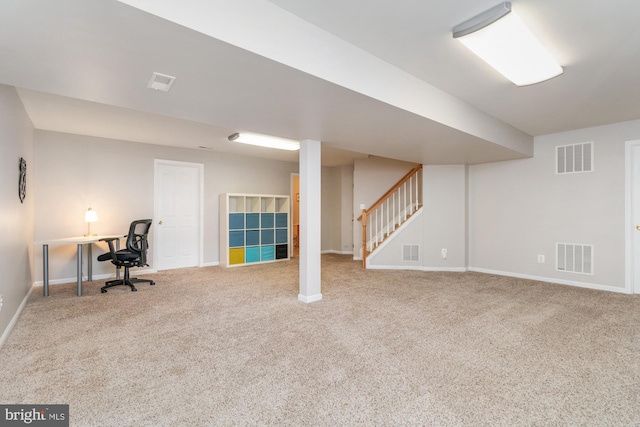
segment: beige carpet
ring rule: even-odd
[[[154,288],[143,283],[136,294],[120,286],[100,295],[98,282],[85,284],[85,297],[75,297],[75,284],[53,286],[47,299],[36,289],[0,354],[0,403],[70,403],[71,426],[171,426],[248,425],[337,426],[352,425],[505,426],[640,426],[640,301],[639,297],[473,273],[438,273],[364,270],[347,256],[324,255],[322,267],[322,301],[307,305],[297,301],[298,267],[296,261],[230,269],[216,267],[175,270],[149,275],[158,283]]]

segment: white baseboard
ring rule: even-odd
[[[25,306],[33,290],[33,285],[26,295],[9,323],[7,327],[0,338],[0,349],[7,339],[15,325]]]
[[[322,300],[322,294],[318,294],[309,296],[304,296],[306,295],[299,294],[298,297],[299,300],[305,303],[311,303],[316,302]]]
[[[383,266],[375,265],[373,266],[367,265],[367,269],[376,270],[405,270],[422,271],[445,272],[463,272],[470,271],[487,274],[518,278],[548,283],[572,286],[597,290],[628,294],[632,293],[626,288],[616,287],[605,285],[583,282],[543,277],[488,269],[468,267],[470,268],[460,267],[447,268],[433,267],[411,266]]]
[[[331,254],[348,255],[352,255],[353,253],[353,251],[345,251],[329,250],[328,250],[321,251],[321,254]]]
[[[49,285],[65,284],[72,283],[77,283],[77,277],[72,277],[70,278],[65,278],[59,279],[49,280]],[[116,277],[115,272],[110,274],[92,275],[92,281],[99,280],[111,279]],[[148,274],[157,273],[157,270],[153,269],[147,269],[145,270],[139,270],[131,271],[132,275],[141,275]],[[33,283],[33,286],[39,287],[43,287],[43,281],[37,281]],[[88,281],[88,279],[83,274],[83,282]]]
[[[422,269],[423,271],[438,272],[465,272],[469,271],[468,268],[464,267],[423,267]]]
[[[199,266],[201,267],[208,267],[219,266],[220,264],[220,262],[207,262],[209,263],[204,263]]]
[[[366,269],[377,270],[409,270],[414,271],[437,272],[464,272],[469,271],[464,267],[430,267],[416,266],[404,265],[396,266],[392,265],[388,266],[374,265],[367,265]]]
[[[409,265],[403,266],[397,266],[391,265],[387,266],[383,265],[370,265],[367,263],[366,269],[373,270],[404,270],[421,271],[424,269],[420,266],[407,266]]]
[[[544,282],[548,283],[566,285],[597,290],[629,294],[631,293],[628,289],[615,287],[611,286],[575,281],[552,278],[515,273],[479,268],[471,267],[467,270],[475,272],[511,277]]]

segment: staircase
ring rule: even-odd
[[[363,209],[358,221],[362,221],[362,255],[363,267],[366,267],[366,259],[372,253],[405,222],[422,207],[422,165],[418,165],[408,173],[368,209]]]

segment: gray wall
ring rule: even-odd
[[[336,167],[329,168],[325,167],[321,169],[321,204],[322,208],[321,217],[321,247],[324,252],[338,250],[340,246],[341,220],[341,199],[340,194],[341,188],[341,182],[340,169]]]
[[[424,206],[422,264],[425,269],[440,270],[461,270],[467,268],[466,227],[466,211],[467,207],[466,192],[466,168],[462,165],[432,165],[423,167],[423,202]],[[447,250],[446,260],[442,255],[442,248]]]
[[[467,207],[466,196],[466,167],[462,165],[425,165],[422,172],[423,180],[423,210],[404,227],[394,233],[394,237],[385,244],[368,258],[368,265],[372,268],[400,268],[430,270],[459,271],[467,268],[466,226],[466,213]],[[402,261],[402,245],[420,245],[420,258],[419,262]],[[447,249],[447,258],[442,258],[442,249]]]
[[[14,88],[0,85],[0,218],[0,296],[1,300],[0,313],[0,345],[6,337],[5,333],[32,287],[33,275],[34,233],[33,229],[34,199],[33,183],[36,170],[33,159],[33,127]],[[24,203],[20,202],[18,195],[18,168],[20,156],[25,158],[27,163],[27,189]]]
[[[640,138],[640,121],[624,123],[544,136],[535,138],[535,157],[530,159],[472,166],[469,168],[470,230],[469,252],[471,269],[547,279],[557,282],[614,289],[625,288],[625,141]],[[555,175],[555,146],[590,142],[594,142],[594,171],[589,173]],[[586,244],[595,245],[594,275],[556,271],[555,258],[555,242]],[[538,263],[536,255],[544,255],[546,263]]]
[[[370,156],[369,158],[363,159],[355,159],[353,177],[353,214],[354,216],[353,227],[354,259],[362,259],[362,223],[356,220],[361,214],[360,204],[365,204],[367,209],[374,203],[416,165],[411,163],[378,157]]]
[[[91,232],[99,234],[126,233],[131,220],[144,217],[152,218],[154,213],[154,159],[160,159],[204,164],[204,264],[219,263],[219,222],[218,195],[225,192],[289,195],[291,190],[291,173],[298,171],[298,164],[207,151],[183,149],[43,131],[37,131],[35,146],[36,165],[39,171],[35,176],[35,241],[81,235],[85,233],[84,213],[90,206],[99,214],[99,221],[92,225]],[[50,246],[50,276],[52,283],[75,280],[75,246]],[[114,269],[107,263],[94,263],[94,275],[111,274]],[[36,280],[41,282],[41,247],[36,253]],[[103,251],[96,249],[94,255]]]

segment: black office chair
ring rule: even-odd
[[[138,291],[133,283],[148,282],[152,285],[156,285],[154,281],[146,279],[130,278],[129,268],[134,267],[138,267],[147,266],[148,233],[153,221],[150,219],[132,221],[126,241],[126,249],[119,250],[115,250],[113,242],[117,238],[106,238],[100,240],[108,242],[110,252],[98,256],[98,261],[110,261],[116,266],[119,271],[122,266],[125,270],[124,279],[119,279],[107,281],[101,289],[101,293],[106,293],[108,288],[120,285],[125,285],[130,287],[132,291]]]

